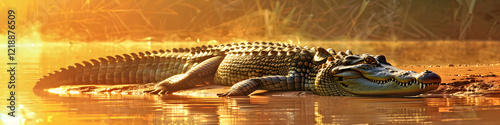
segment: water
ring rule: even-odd
[[[0,117],[4,124],[86,124],[90,123],[107,124],[142,124],[149,123],[188,124],[319,124],[327,123],[336,124],[424,124],[428,123],[437,124],[493,124],[500,121],[497,116],[500,112],[500,97],[461,97],[439,98],[391,98],[369,97],[333,97],[311,96],[304,97],[284,96],[260,96],[225,98],[218,98],[214,96],[181,96],[177,95],[161,96],[151,95],[93,94],[51,94],[44,92],[33,93],[32,88],[37,79],[49,72],[75,63],[99,57],[141,51],[162,49],[176,47],[191,47],[199,44],[195,42],[185,43],[71,43],[37,43],[31,44],[27,43],[19,44],[17,49],[18,69],[16,82],[16,118],[12,118],[6,114],[9,110],[3,106],[9,103],[3,100]],[[302,42],[301,46],[321,46],[327,48],[333,48],[337,51],[344,51],[348,49],[358,53],[385,54],[389,62],[397,65],[435,65],[458,64],[494,64],[500,62],[499,49],[500,43],[496,42],[349,42]],[[8,98],[8,90],[6,86],[0,88],[2,98]],[[7,72],[3,71],[0,76],[2,82],[7,82]],[[1,45],[0,51],[5,52],[6,45]],[[0,58],[7,59],[6,54],[1,54]],[[2,69],[8,69],[7,65],[2,65]],[[5,64],[6,60],[1,60],[0,64]]]

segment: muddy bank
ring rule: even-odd
[[[497,75],[500,75],[500,64],[486,64],[470,65],[448,64],[450,65],[440,66],[439,65],[423,66],[416,65],[410,66],[397,66],[400,68],[406,70],[410,70],[419,72],[427,70],[433,71],[441,76],[442,82],[440,86],[437,90],[428,92],[423,94],[422,96],[500,96],[500,77]]]

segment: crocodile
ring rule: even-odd
[[[141,84],[152,83],[156,85],[143,92],[155,94],[164,94],[194,87],[200,84],[215,84],[233,86],[226,92],[218,94],[218,96],[246,96],[258,89],[269,90],[287,90],[310,91],[317,95],[328,96],[400,96],[417,95],[427,91],[438,89],[441,79],[439,75],[427,70],[420,73],[398,69],[387,62],[385,55],[355,54],[349,50],[336,53],[332,48],[326,49],[319,47],[310,47],[283,43],[261,42],[244,42],[240,43],[213,45],[206,45],[188,48],[177,48],[148,52],[150,51],[103,57],[94,59],[63,68],[40,78],[33,89],[42,89],[58,87],[62,85],[105,85],[128,84]]]

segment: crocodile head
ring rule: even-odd
[[[431,90],[437,89],[441,80],[440,76],[430,71],[426,71],[419,73],[412,71],[406,71],[395,67],[386,61],[385,56],[381,55],[374,56],[369,54],[357,55],[340,54],[335,56],[330,57],[321,69],[315,84],[316,91],[321,95],[331,95],[334,90],[341,95],[354,95],[377,96],[385,95],[392,96],[401,96],[416,95]]]

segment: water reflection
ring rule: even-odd
[[[66,44],[68,43],[49,44],[19,45],[19,65],[19,85],[17,96],[18,100],[17,118],[13,119],[4,114],[0,115],[4,124],[86,124],[90,123],[113,124],[143,124],[156,123],[179,124],[318,124],[423,124],[427,123],[468,124],[473,122],[490,123],[497,122],[496,114],[500,113],[500,98],[494,97],[465,97],[435,98],[386,98],[364,97],[285,97],[261,96],[226,98],[216,98],[214,93],[199,93],[204,96],[190,96],[186,94],[163,96],[136,94],[106,93],[86,94],[69,93],[59,94],[50,94],[46,92],[35,92],[31,90],[36,80],[47,73],[74,63],[104,56],[150,50],[155,50],[176,47],[190,47],[199,44],[193,41],[192,43],[153,43],[149,44],[137,43]],[[463,43],[408,42],[404,43],[382,42],[356,42],[352,43],[336,42],[331,43],[323,42],[302,42],[302,46],[322,46],[326,48],[338,48],[337,51],[344,51],[349,49],[359,53],[385,54],[392,63],[399,64],[449,64],[449,62],[466,64],[485,63],[496,63],[500,58],[493,53],[499,53],[498,47],[500,43],[491,42],[475,43],[477,42]],[[6,87],[1,87],[0,91],[6,91]],[[1,74],[0,78],[6,78],[5,74]],[[1,93],[2,97],[7,97],[6,93]],[[0,47],[1,52],[7,47]],[[3,107],[2,112],[8,112]],[[2,54],[0,58],[5,58]],[[0,63],[5,63],[4,59]]]
[[[36,110],[30,114],[36,116],[28,122],[35,123],[57,123],[76,122],[80,123],[97,122],[106,124],[113,123],[136,123],[140,124],[149,123],[190,124],[278,124],[395,124],[460,123],[478,122],[487,123],[498,121],[495,115],[500,112],[500,98],[484,97],[440,98],[387,98],[365,97],[327,97],[323,96],[303,97],[284,97],[262,96],[223,98],[212,97],[200,98],[196,97],[171,95],[167,96],[145,95],[99,94],[68,94],[42,94],[37,96],[42,97],[41,105],[45,105],[42,110]],[[37,120],[39,115],[47,115],[52,116],[51,121],[45,120]],[[35,107],[40,104],[25,104],[25,110]]]

